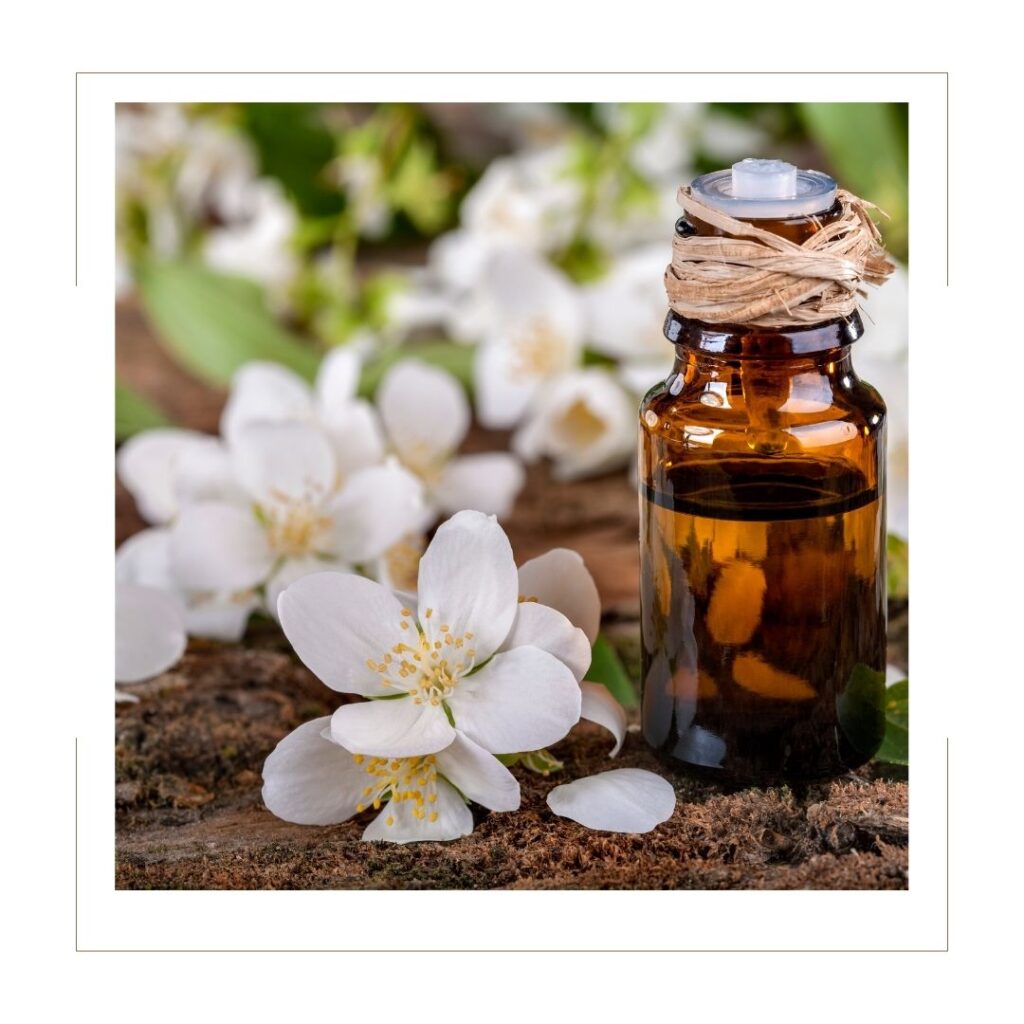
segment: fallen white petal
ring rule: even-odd
[[[620,750],[625,738],[627,726],[627,712],[603,684],[584,680],[581,684],[582,697],[581,718],[597,723],[610,731],[615,739],[615,744],[608,757],[614,758]]]
[[[626,833],[646,833],[671,817],[675,809],[676,797],[672,784],[648,770],[628,768],[609,771],[557,786],[548,794],[547,804],[555,814],[575,821],[590,829]]]
[[[355,762],[352,754],[321,735],[331,720],[326,716],[305,723],[283,738],[266,760],[263,770],[263,800],[268,809],[278,817],[297,824],[328,825],[345,821],[355,813],[368,777]]]

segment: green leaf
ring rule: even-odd
[[[886,727],[884,707],[885,699],[885,674],[859,662],[853,670],[845,688],[836,700],[839,725],[846,739],[854,749],[869,757],[882,743]]]
[[[523,766],[536,773],[546,776],[564,768],[564,763],[557,759],[546,748],[537,751],[527,752],[520,755]]]
[[[325,181],[324,170],[335,155],[334,139],[323,122],[319,105],[311,103],[254,103],[242,105],[241,111],[245,127],[258,152],[262,173],[279,180],[303,212],[315,216],[328,216],[339,213],[343,205],[343,197]]]
[[[904,598],[908,597],[909,581],[909,548],[907,542],[894,534],[888,534],[886,548],[887,554],[887,589],[889,597],[898,598]]]
[[[436,341],[408,345],[383,352],[364,367],[359,386],[359,394],[363,397],[372,397],[387,370],[402,359],[415,358],[444,369],[453,374],[468,391],[472,390],[474,347],[443,341]]]
[[[593,646],[591,666],[585,677],[585,680],[602,683],[625,708],[637,707],[638,700],[635,688],[624,667],[618,653],[604,634],[599,634]]]
[[[320,358],[312,347],[280,326],[265,307],[260,289],[252,282],[219,274],[193,264],[181,262],[144,263],[138,270],[138,281],[144,305],[163,342],[185,368],[211,384],[226,385],[239,367],[250,360],[267,360],[280,363],[311,380],[315,375]]]
[[[876,760],[899,765],[908,765],[909,743],[909,680],[902,680],[887,688],[885,704],[886,724],[885,736],[881,747],[875,756]]]
[[[800,105],[800,112],[811,136],[825,153],[840,184],[878,206],[888,214],[889,219],[882,218],[880,224],[887,246],[894,254],[903,259],[907,257],[908,167],[906,105],[893,103],[806,103]]]
[[[170,426],[172,421],[154,404],[127,386],[117,382],[115,386],[115,440],[121,442],[142,431]]]

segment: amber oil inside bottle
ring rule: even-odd
[[[730,780],[762,782],[833,775],[868,761],[882,741],[886,622],[884,480],[885,406],[875,390],[855,376],[850,347],[863,330],[859,317],[789,330],[709,324],[668,314],[665,334],[677,347],[672,374],[646,396],[640,412],[641,588],[643,659],[642,729],[647,742],[668,759]],[[835,207],[818,216],[756,221],[757,226],[800,242],[840,212]],[[683,232],[722,233],[693,219],[676,227]]]

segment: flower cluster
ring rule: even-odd
[[[236,374],[217,437],[178,429],[158,429],[135,435],[117,454],[117,472],[144,518],[154,525],[128,539],[117,552],[117,579],[173,593],[182,604],[188,633],[222,639],[239,639],[253,610],[276,613],[278,595],[290,584],[308,574],[326,569],[367,573],[399,589],[411,587],[423,534],[441,514],[466,507],[506,515],[524,481],[519,459],[508,453],[455,455],[469,427],[469,405],[458,383],[442,370],[409,359],[393,365],[381,383],[376,407],[356,397],[360,360],[358,344],[336,349],[324,359],[314,388],[281,365],[249,363]]]
[[[264,766],[264,802],[275,815],[298,824],[333,825],[370,809],[377,811],[362,837],[397,842],[457,839],[473,830],[469,801],[493,811],[512,811],[520,805],[520,784],[499,757],[543,748],[562,739],[582,715],[609,726],[615,735],[617,752],[625,733],[625,713],[604,687],[582,681],[590,662],[590,632],[596,632],[599,606],[592,580],[576,554],[555,550],[517,569],[507,537],[493,516],[463,510],[440,526],[419,563],[417,598],[405,605],[391,590],[367,578],[330,572],[309,575],[288,586],[277,600],[281,625],[301,660],[331,689],[368,699],[342,705],[332,716],[305,723],[281,741]],[[670,815],[676,801],[667,782],[624,787],[619,771],[590,779],[582,792],[571,782],[551,808],[586,824],[593,817],[599,827],[644,832]]]

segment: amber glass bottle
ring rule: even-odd
[[[850,348],[863,331],[859,315],[807,327],[781,329],[704,323],[669,313],[664,332],[677,353],[671,374],[648,393],[640,409],[641,592],[643,657],[642,729],[646,740],[666,758],[737,781],[765,782],[835,775],[869,760],[882,741],[886,624],[884,477],[885,405],[877,392],[854,373]],[[837,214],[833,192],[825,209],[790,217],[750,218],[760,227],[800,242]],[[693,218],[676,225],[680,233],[720,233]]]

